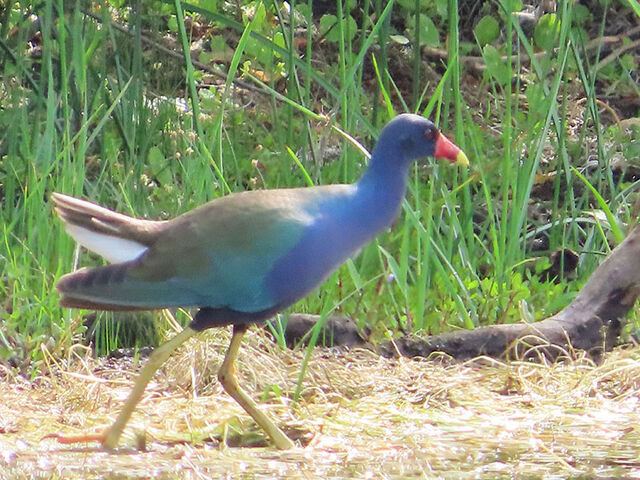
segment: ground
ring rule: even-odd
[[[98,430],[110,422],[129,391],[135,366],[132,359],[94,360],[81,346],[64,362],[50,364],[48,373],[31,381],[3,372],[0,412],[0,478],[113,478],[301,478],[568,478],[639,477],[640,463],[637,446],[640,441],[640,348],[623,346],[608,354],[600,366],[583,357],[553,364],[515,362],[505,363],[482,358],[459,365],[445,358],[418,360],[384,359],[366,350],[315,349],[303,385],[301,399],[294,405],[291,400],[304,353],[275,347],[261,332],[251,332],[240,353],[239,377],[243,385],[301,446],[285,453],[265,445],[241,409],[223,392],[214,377],[229,337],[226,331],[204,333],[173,357],[150,385],[116,453],[103,452],[93,445],[66,446],[44,436],[56,432],[69,435]],[[146,451],[135,450],[134,443],[143,446],[146,437]]]

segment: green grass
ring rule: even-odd
[[[54,286],[58,277],[76,266],[100,263],[94,256],[79,253],[52,214],[47,198],[54,191],[85,197],[128,214],[160,219],[177,215],[220,195],[249,188],[272,188],[355,181],[366,162],[358,148],[330,128],[334,124],[370,148],[379,130],[392,115],[408,109],[430,117],[467,152],[473,167],[467,172],[432,163],[415,168],[408,195],[395,228],[381,236],[293,310],[327,314],[337,310],[372,328],[378,337],[405,331],[437,332],[486,324],[519,321],[525,311],[538,320],[562,307],[634,219],[632,205],[637,183],[617,185],[608,166],[614,151],[624,151],[625,142],[639,142],[638,128],[627,133],[600,118],[596,86],[604,74],[574,25],[575,7],[571,2],[559,2],[556,51],[522,69],[524,53],[533,57],[536,46],[510,14],[516,2],[502,1],[498,17],[504,40],[494,43],[501,53],[516,52],[505,65],[507,82],[489,68],[472,89],[465,69],[458,61],[462,47],[482,51],[482,46],[463,44],[456,14],[439,23],[448,36],[446,61],[430,63],[430,68],[442,72],[439,82],[426,75],[416,48],[403,59],[414,80],[409,86],[400,83],[402,70],[392,68],[388,56],[404,54],[389,36],[397,32],[390,22],[392,13],[414,25],[414,43],[421,43],[419,20],[403,6],[374,1],[372,11],[363,11],[356,33],[349,18],[350,2],[339,2],[332,36],[307,28],[313,20],[307,3],[291,2],[298,13],[292,17],[273,2],[243,3],[245,10],[209,10],[204,6],[169,1],[158,11],[123,11],[127,18],[111,18],[104,8],[98,22],[77,11],[64,11],[62,2],[47,0],[33,8],[41,20],[41,56],[27,51],[35,24],[25,11],[12,10],[3,23],[0,47],[3,76],[0,116],[0,219],[0,296],[1,300],[0,359],[35,373],[46,349],[60,355],[84,333],[83,312],[60,309]],[[189,62],[167,56],[146,42],[147,27],[160,38],[161,29],[172,31],[183,54],[190,51],[193,33],[180,10],[199,13],[235,54],[224,66],[227,79],[223,88],[198,86],[203,74]],[[534,255],[527,243],[536,232],[546,232],[550,250],[568,247],[580,253],[579,279],[557,285],[539,280],[523,266]],[[119,325],[112,314],[99,313],[95,343],[101,352],[126,344],[153,341],[152,322],[136,334],[125,333],[135,321]],[[527,213],[537,174],[555,172],[549,219],[537,221]],[[606,74],[636,95],[628,70],[618,61]],[[577,96],[584,98],[584,127],[576,134],[568,130]],[[596,168],[584,168],[592,140],[599,160]],[[239,79],[255,88],[239,96],[233,84]],[[188,113],[174,107],[182,91],[189,100]],[[331,160],[328,145],[340,146],[339,158]],[[594,208],[606,212],[606,222],[591,214]],[[128,25],[128,34],[116,29],[110,21]],[[457,0],[448,0],[448,12],[457,12]],[[603,35],[608,17],[604,14],[599,34]]]

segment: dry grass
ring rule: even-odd
[[[202,335],[203,341],[193,341],[170,361],[149,387],[131,423],[124,443],[134,444],[134,430],[147,433],[147,452],[126,448],[111,454],[92,448],[72,448],[41,437],[54,432],[69,434],[96,430],[109,424],[130,389],[132,361],[92,360],[80,349],[64,364],[51,365],[51,374],[28,382],[5,372],[0,388],[0,478],[162,478],[458,478],[568,478],[636,477],[640,475],[640,350],[618,350],[608,355],[602,365],[595,366],[586,359],[549,365],[478,360],[461,365],[443,361],[386,360],[364,350],[342,351],[316,350],[306,379],[302,400],[293,407],[287,395],[277,396],[273,385],[286,392],[293,391],[303,354],[276,348],[259,333],[251,332],[242,350],[239,375],[244,386],[256,397],[267,397],[262,406],[292,435],[309,445],[283,453],[271,448],[226,447],[221,438],[232,444],[259,444],[263,439],[237,405],[224,394],[214,378],[229,334],[220,330]]]

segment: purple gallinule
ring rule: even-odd
[[[80,244],[104,257],[112,265],[80,270],[62,277],[57,286],[64,307],[103,310],[129,310],[180,307],[200,307],[191,323],[180,333],[154,351],[139,376],[127,401],[115,422],[103,435],[76,437],[73,441],[97,439],[107,448],[115,448],[126,424],[152,376],[176,348],[198,332],[208,328],[233,325],[232,339],[218,375],[224,388],[266,432],[278,449],[291,448],[294,444],[256,405],[240,388],[234,376],[234,363],[244,333],[251,324],[263,321],[309,294],[346,260],[391,224],[398,212],[405,193],[411,164],[430,155],[468,166],[467,156],[424,117],[404,113],[390,121],[381,132],[367,168],[361,178],[354,184],[241,192],[219,198],[169,221],[153,221],[131,218],[86,201],[55,193],[52,198],[68,233]]]

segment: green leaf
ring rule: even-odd
[[[152,175],[162,184],[165,185],[170,184],[173,180],[170,170],[168,168],[168,164],[160,148],[155,146],[150,148],[147,159],[148,164],[150,167]]]
[[[406,45],[410,43],[410,40],[406,37],[402,35],[389,35],[389,39],[398,44],[402,45]]]
[[[204,63],[208,63],[216,61],[230,62],[233,56],[234,52],[226,43],[224,37],[220,36],[210,36],[210,45],[211,51],[209,52],[203,51],[200,55],[200,61]]]
[[[228,46],[224,37],[220,35],[210,36],[210,42],[209,40],[211,50],[215,52],[220,52],[225,51],[228,47]]]
[[[214,110],[220,106],[220,100],[216,90],[212,87],[207,89],[205,88],[199,91],[200,96],[201,106],[203,110]]]
[[[217,0],[197,0],[193,2],[193,3],[203,9],[212,12],[216,12],[217,10]]]
[[[589,35],[585,29],[581,27],[575,25],[572,29],[573,35],[575,40],[578,44],[582,43],[586,43],[589,39]]]
[[[337,24],[338,20],[336,16],[331,14],[326,14],[321,17],[319,24],[319,32],[328,41],[336,43],[340,41],[340,31]],[[357,32],[357,23],[349,14],[344,21],[346,21],[348,25],[343,25],[343,32],[346,33],[348,29],[349,39],[353,39]]]
[[[173,32],[177,32],[178,28],[177,19],[175,15],[171,15],[168,19],[167,24],[169,30]]]
[[[490,45],[486,45],[483,49],[483,57],[487,67],[487,71],[491,76],[499,85],[504,86],[510,82],[510,76],[508,67],[504,62],[500,53],[496,48]]]
[[[448,18],[449,8],[449,0],[435,0],[436,6],[436,10],[437,12],[444,21]]]
[[[482,17],[473,30],[475,36],[478,43],[482,46],[484,46],[497,38],[499,34],[499,25],[497,20],[493,17],[489,15],[485,15],[487,16]]]
[[[437,46],[440,44],[439,37],[439,33],[437,28],[431,19],[431,18],[423,14],[420,14],[420,27],[419,44],[422,45]],[[418,43],[416,39],[416,43]]]
[[[416,9],[416,0],[398,0],[397,3],[400,7],[406,10],[411,13],[414,13]],[[434,4],[433,0],[419,0],[418,4],[418,8],[421,12],[429,10],[432,10]]]
[[[295,8],[295,10],[299,13],[301,17],[308,18],[312,17],[312,11],[308,4],[306,3],[296,3]]]
[[[572,17],[573,25],[582,25],[589,24],[593,16],[589,8],[584,5],[577,3],[573,5],[572,12]]]
[[[319,32],[321,36],[325,36],[332,33],[332,31],[337,29],[337,16],[330,14],[325,14],[320,18],[319,27]]]
[[[621,227],[621,223],[609,207],[606,201],[593,185],[587,180],[585,176],[572,166],[570,168],[574,173],[589,189],[595,198],[598,205],[604,213],[617,243],[620,244],[624,239],[625,235]]]
[[[632,71],[634,71],[637,69],[637,65],[634,56],[630,54],[624,54],[620,59],[620,63],[624,69]]]
[[[354,39],[356,35],[358,30],[358,26],[357,23],[354,18],[350,15],[346,17],[348,32],[348,38],[350,41]]]
[[[536,45],[545,50],[551,50],[557,45],[562,23],[556,14],[550,13],[552,14],[546,14],[541,17],[535,29],[534,38]]]
[[[262,2],[255,3],[251,2],[241,8],[242,12],[243,22],[247,24],[250,20],[253,24],[252,31],[264,31],[265,26],[266,14],[266,10]]]
[[[364,283],[352,259],[348,259],[345,264],[353,282],[356,289],[361,291],[364,286]]]
[[[638,141],[633,141],[623,144],[623,150],[624,156],[628,159],[635,163],[633,159],[640,159],[640,140]]]
[[[459,44],[459,49],[460,55],[469,55],[473,52],[474,52],[476,48],[476,44],[474,42],[462,41]]]
[[[283,49],[286,47],[285,42],[284,36],[283,36],[282,32],[279,31],[274,34],[273,39],[273,44]],[[282,57],[278,51],[274,51],[274,55],[277,59]]]

